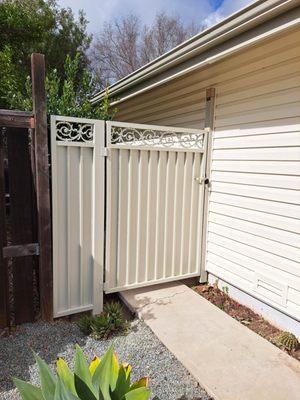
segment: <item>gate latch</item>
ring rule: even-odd
[[[200,184],[204,184],[208,185],[210,183],[209,178],[203,177],[195,177],[194,179]]]

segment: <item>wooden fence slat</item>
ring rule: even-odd
[[[8,155],[8,165],[10,200],[10,209],[11,245],[21,245],[34,242],[33,231],[33,199],[31,167],[28,129],[22,129],[22,133],[15,134],[15,128],[10,128],[7,135]],[[21,257],[12,259],[15,323],[20,324],[26,322],[34,321],[34,298],[33,294],[34,290],[33,279],[33,262],[32,257]]]
[[[34,143],[35,147],[36,179],[37,204],[38,216],[38,233],[40,249],[39,264],[40,300],[42,318],[50,321],[53,317],[53,281],[52,258],[50,195],[48,155],[49,155],[48,146],[46,107],[45,84],[45,66],[44,55],[35,53],[31,57],[32,90],[33,96],[33,110],[35,118]]]
[[[12,110],[4,110],[0,109],[0,126],[11,127],[30,128],[34,128],[34,120],[33,115],[31,112],[27,112]]]
[[[0,129],[0,328],[5,328],[3,327],[9,326],[9,318],[8,295],[7,266],[7,260],[4,259],[3,254],[3,248],[6,244],[6,232],[5,209],[5,187],[4,164],[4,151],[3,136]]]
[[[17,257],[31,256],[35,255],[39,255],[39,247],[38,243],[28,243],[30,244],[20,245],[8,246],[3,248],[3,256],[4,258]]]

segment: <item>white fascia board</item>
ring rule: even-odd
[[[111,97],[116,96],[141,82],[146,80],[153,76],[158,74],[163,71],[177,65],[194,56],[200,54],[213,47],[215,47],[221,43],[242,33],[253,27],[262,23],[300,4],[300,0],[259,0],[247,7],[229,17],[223,21],[204,31],[178,46],[124,78],[109,87],[109,92]],[[106,91],[103,91],[90,100],[95,103],[104,97]]]
[[[246,48],[254,45],[260,41],[267,39],[272,36],[279,33],[298,25],[300,25],[300,17],[286,24],[269,31],[230,48],[210,57],[176,73],[138,90],[135,91],[111,103],[111,107],[112,106],[119,104],[129,99],[152,89],[158,86],[165,84],[170,81],[174,79],[178,78],[197,69],[200,69],[208,65],[213,64],[225,58]]]

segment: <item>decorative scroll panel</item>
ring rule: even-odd
[[[85,123],[65,121],[56,121],[56,141],[75,142],[92,142],[94,138],[94,125],[89,123]]]
[[[155,148],[183,150],[203,151],[204,132],[195,130],[195,131],[186,129],[182,131],[178,130],[170,130],[147,128],[121,126],[111,126],[110,137],[110,141],[111,147],[116,147],[120,148],[124,147],[143,148]]]

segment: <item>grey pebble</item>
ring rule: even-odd
[[[161,400],[209,400],[210,398],[189,373],[165,347],[143,322],[136,320],[131,323],[130,329],[127,335],[119,336],[106,340],[95,340],[90,337],[83,336],[75,323],[60,321],[52,323],[39,322],[32,324],[25,324],[12,336],[0,338],[0,400],[20,400],[19,396],[12,384],[11,377],[17,377],[35,384],[39,383],[38,376],[31,349],[38,353],[46,362],[54,366],[57,356],[62,356],[69,365],[73,366],[74,348],[76,343],[80,344],[89,360],[95,355],[101,356],[113,341],[120,362],[126,361],[132,365],[132,378],[135,380],[147,375],[150,380],[150,388],[153,394]]]

